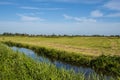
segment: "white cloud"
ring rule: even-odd
[[[113,10],[120,10],[120,0],[112,0],[110,1],[104,5],[105,7],[110,9]]]
[[[62,16],[66,19],[71,19],[74,18],[65,14]]]
[[[103,1],[105,0],[34,0],[34,1],[47,2],[59,2],[72,3],[89,3],[87,4],[91,3],[89,4],[94,3],[98,3]]]
[[[43,21],[46,20],[38,17],[30,16],[29,16],[18,14],[16,15],[20,16],[21,20],[24,21]]]
[[[63,16],[64,18],[69,20],[73,20],[77,22],[96,22],[96,20],[91,18],[81,17],[82,18],[76,17],[75,17],[64,14]]]
[[[21,20],[26,21],[36,21],[40,19],[37,17],[26,16],[22,16],[21,19]]]
[[[38,10],[61,10],[65,8],[40,8],[27,6],[23,6],[19,8],[24,9]]]
[[[0,33],[6,32],[10,32],[15,33],[15,32],[19,33],[23,33],[38,34],[54,34],[52,33],[59,34],[67,34],[72,35],[77,34],[77,35],[81,34],[81,35],[85,34],[88,35],[92,34],[90,35],[98,34],[103,35],[101,34],[108,35],[120,35],[120,26],[119,28],[120,23],[118,22],[119,23],[114,23],[110,22],[110,23],[103,22],[89,23],[90,22],[75,24],[77,23],[62,23],[64,22],[60,23],[58,23],[52,22],[54,23],[48,22],[47,23],[41,22],[19,22],[15,21],[17,22],[12,21],[14,22],[10,21],[0,21],[0,25],[3,25],[1,26],[0,27]]]
[[[41,10],[61,10],[65,8],[63,8],[38,8]]]
[[[101,11],[97,10],[93,11],[91,13],[92,18],[93,17],[102,17],[103,15],[103,13]]]
[[[0,2],[0,5],[10,5],[14,3],[8,2]]]
[[[36,10],[40,8],[35,7],[23,6],[19,8],[24,9],[35,9]]]
[[[104,15],[103,14],[101,11],[97,10],[91,12],[91,17],[96,17],[94,18],[101,17],[120,17],[120,12],[115,13],[111,13]]]
[[[94,4],[99,3],[105,1],[103,0],[78,0],[81,1],[83,3]]]
[[[120,12],[118,13],[112,13],[107,15],[107,17],[120,17]]]
[[[96,22],[96,20],[91,18],[84,18],[86,17],[80,18],[76,17],[73,19],[79,22]]]
[[[25,15],[32,16],[44,14],[44,12],[32,12],[30,13],[22,13],[22,15]]]

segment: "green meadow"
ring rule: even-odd
[[[73,52],[77,54],[81,54],[93,56],[98,56],[102,54],[107,55],[120,55],[120,38],[114,37],[26,37],[28,36],[24,37],[20,36],[11,37],[1,36],[0,39],[0,41],[9,41],[21,43],[33,45],[37,46],[41,46],[43,47],[55,49],[69,52]]]
[[[119,80],[120,74],[120,38],[116,37],[38,37],[20,36],[0,36],[0,64],[2,64],[0,67],[0,80],[14,80],[12,79],[19,80],[66,80],[107,80],[101,75],[106,74],[115,77],[110,79],[112,80]],[[75,65],[81,65],[93,68],[96,72],[100,72],[102,74],[98,76],[94,74],[93,74],[87,78],[85,77],[84,73],[76,73],[73,71],[68,71],[63,69],[59,69],[57,68],[53,65],[49,65],[45,63],[43,63],[37,62],[26,56],[22,54],[19,54],[19,52],[15,52],[13,51],[8,47],[5,45],[11,46],[24,47],[32,50],[40,54],[44,54],[49,57],[67,62],[68,62]]]

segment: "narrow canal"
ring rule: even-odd
[[[52,59],[49,58],[42,55],[38,55],[38,54],[31,50],[26,48],[21,48],[17,47],[13,46],[15,47],[11,47],[14,51],[18,51],[34,59],[35,60],[39,61],[40,62],[45,62],[46,63],[55,65],[57,68],[63,68],[67,70],[72,70],[76,72],[77,74],[79,72],[84,73],[84,74],[86,77],[92,74],[93,73],[97,75],[98,75],[93,69],[84,67],[82,66],[77,66],[73,65],[60,61]],[[110,76],[103,76],[105,77],[109,80]]]

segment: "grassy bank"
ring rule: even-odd
[[[1,63],[0,68],[0,80],[17,80],[15,79],[22,80],[66,80],[70,79],[71,80],[75,80],[79,79],[84,80],[84,78],[83,74],[74,74],[74,72],[69,72],[62,69],[60,70],[55,68],[55,66],[46,64],[44,63],[39,63],[35,62],[31,59],[22,54],[19,54],[19,52],[13,52],[12,50],[5,46],[1,44],[0,45],[0,65]]]
[[[39,54],[42,54],[53,59],[57,59],[63,61],[73,64],[78,65],[89,66],[90,64],[90,62],[93,57],[79,54],[80,55],[72,53],[64,51],[56,50],[57,49],[52,49],[44,47],[42,47],[33,45],[18,43],[9,41],[7,42],[3,42],[3,43],[8,45],[9,46],[14,46],[27,48],[32,50]]]
[[[4,45],[0,43],[0,80],[104,80],[106,79],[102,76],[98,76],[93,74],[87,78],[85,78],[84,74],[80,73],[76,74],[72,71],[67,71],[63,69],[57,69],[55,66],[44,63],[40,63],[36,62],[30,58],[25,56],[24,54],[19,54],[19,52],[15,52],[11,50],[11,49]],[[113,79],[111,78],[111,80],[115,80]]]
[[[24,47],[27,48],[31,49],[40,54],[43,54],[51,58],[66,61],[64,62],[68,62],[72,64],[79,65],[88,66],[95,69],[96,71],[101,73],[110,75],[115,76],[120,76],[120,57],[118,56],[112,56],[106,55],[108,56],[102,55],[98,57],[92,57],[79,54],[78,56],[78,54],[70,53],[64,51],[60,51],[53,49],[48,49],[44,47],[42,47],[31,45],[19,43],[12,42],[8,41],[10,42],[3,42],[6,44],[10,46]]]

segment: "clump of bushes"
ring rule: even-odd
[[[120,57],[118,56],[108,56],[102,55],[100,56],[95,59],[91,60],[90,64],[92,68],[96,69],[98,71],[103,71],[105,73],[109,72],[109,74],[118,75],[120,76]]]

